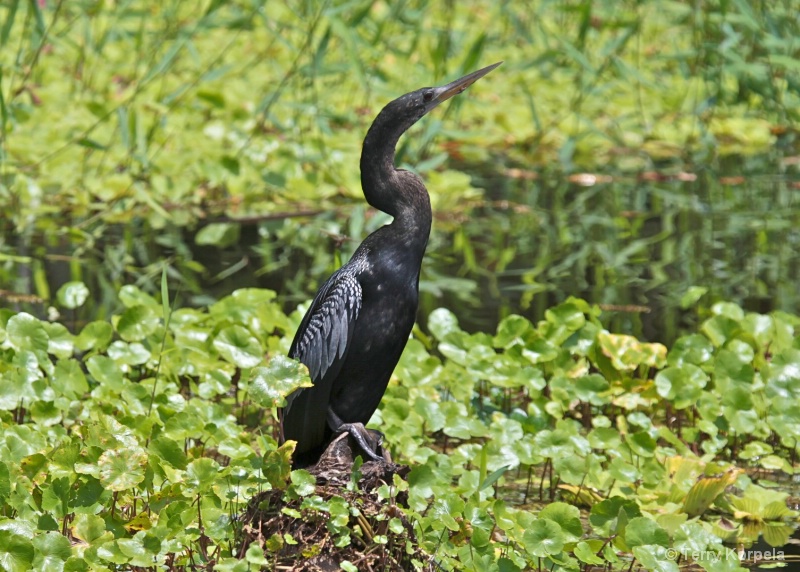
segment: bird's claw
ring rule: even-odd
[[[387,462],[382,456],[378,455],[377,451],[383,442],[384,434],[378,431],[366,429],[363,423],[358,422],[354,423],[346,423],[329,407],[327,415],[328,424],[335,433],[348,433],[356,442],[363,451],[371,460],[381,462]]]
[[[343,423],[335,430],[339,433],[346,432],[350,434],[362,450],[372,461],[385,462],[385,459],[376,452],[382,441],[382,434],[378,434],[373,445],[373,438],[369,431],[360,423]]]

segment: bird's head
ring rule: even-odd
[[[402,134],[426,114],[441,103],[462,92],[476,81],[490,72],[503,62],[498,62],[440,87],[430,87],[419,89],[404,95],[387,104],[378,115],[371,126],[364,141],[361,159],[362,187],[368,202],[376,208],[397,217],[403,204],[410,203],[428,205],[422,208],[430,211],[429,200],[423,182],[416,174],[395,168],[394,163],[396,145]],[[403,192],[396,192],[399,188]]]
[[[503,62],[498,62],[462,77],[441,87],[425,87],[406,94],[389,103],[379,115],[379,119],[390,118],[395,122],[402,132],[410,127],[425,115],[440,104],[465,90],[476,81],[500,65]]]

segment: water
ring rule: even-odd
[[[800,201],[797,181],[777,176],[720,177],[707,172],[698,175],[680,174],[660,180],[628,177],[603,178],[575,177],[570,180],[486,178],[487,203],[457,225],[442,224],[425,269],[438,265],[434,274],[457,276],[476,282],[475,291],[467,298],[448,291],[440,301],[429,295],[422,300],[425,309],[441,304],[455,309],[467,329],[491,330],[499,318],[508,313],[520,313],[535,320],[541,318],[545,309],[571,296],[582,297],[607,309],[602,321],[614,329],[654,341],[669,342],[694,325],[699,317],[695,306],[681,308],[681,299],[694,286],[707,290],[699,304],[706,307],[717,300],[735,301],[749,311],[766,312],[777,310],[797,313],[800,308]]]

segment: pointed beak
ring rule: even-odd
[[[469,74],[458,79],[444,86],[440,87],[434,89],[434,96],[430,102],[427,111],[429,111],[438,105],[452,97],[462,92],[479,79],[484,76],[503,63],[501,61]]]

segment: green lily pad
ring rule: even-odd
[[[240,368],[249,368],[254,367],[261,363],[264,357],[264,352],[260,343],[248,330],[238,324],[224,329],[214,338],[213,345],[223,358]]]

